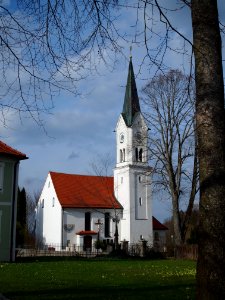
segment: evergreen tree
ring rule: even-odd
[[[23,189],[21,190],[18,188],[17,208],[17,216],[16,235],[16,247],[24,245],[26,239],[26,235],[27,229],[26,231],[27,226],[26,222],[27,216],[26,207],[27,203],[26,198],[26,193],[25,188],[21,188]]]

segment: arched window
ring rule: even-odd
[[[120,152],[120,162],[123,162],[123,153],[121,149]]]
[[[138,161],[138,148],[135,148],[135,160]]]
[[[123,149],[123,160],[125,163],[125,149]]]
[[[143,156],[143,152],[142,147],[139,151],[139,161],[142,162]]]

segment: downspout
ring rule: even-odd
[[[17,208],[17,187],[18,189],[17,181],[18,169],[19,161],[16,161],[14,165],[13,183],[13,187],[12,204],[11,223],[11,228],[10,247],[10,262],[14,261],[15,259],[15,250],[14,252],[16,241],[14,237],[15,237],[15,232],[16,228],[15,228]]]

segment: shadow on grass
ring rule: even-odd
[[[159,286],[154,286],[138,288],[123,288],[116,286],[100,288],[86,288],[88,289],[80,288],[71,288],[51,290],[29,291],[11,292],[4,295],[12,300],[44,299],[91,299],[106,300],[127,299],[131,300],[144,299],[149,299],[158,300],[165,299],[170,300],[179,299],[195,299],[195,286],[190,284],[191,285],[179,285],[173,286],[169,285]]]

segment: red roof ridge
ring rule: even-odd
[[[22,160],[23,159],[27,159],[29,158],[25,154],[21,152],[16,149],[15,149],[1,141],[0,142],[0,154],[13,156],[18,157]]]
[[[154,230],[167,230],[169,229],[158,220],[153,216],[152,215],[153,229]]]
[[[55,174],[68,175],[75,176],[84,177],[88,177],[103,178],[113,178],[113,176],[96,175],[90,174],[91,175],[87,174],[89,175],[85,174],[81,174],[67,173],[63,172],[49,171],[50,174]]]

